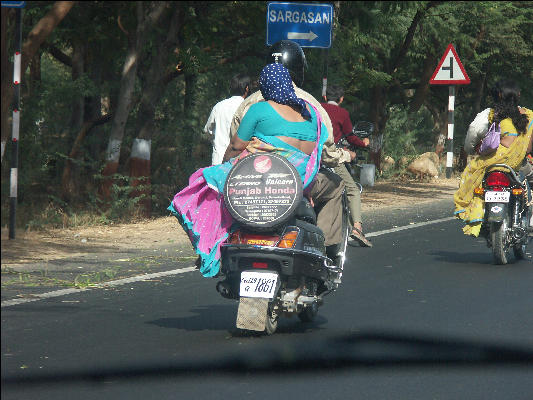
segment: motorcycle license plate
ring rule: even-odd
[[[273,298],[277,284],[279,274],[271,272],[244,271],[241,272],[240,291],[240,296],[246,297],[265,298],[269,299]]]
[[[487,191],[485,194],[485,202],[509,203],[510,193],[511,192],[503,191]]]

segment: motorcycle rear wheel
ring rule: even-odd
[[[526,258],[525,257],[526,249],[526,244],[525,243],[519,244],[518,244],[513,247],[513,251],[514,255],[517,260]]]
[[[509,261],[509,257],[510,244],[508,238],[508,219],[507,215],[501,223],[492,223],[490,227],[490,232],[494,259],[496,264],[502,265],[506,265]]]
[[[529,236],[526,232],[526,236],[521,243],[517,244],[513,247],[513,252],[517,260],[526,258],[526,249],[527,245],[530,240]],[[521,227],[527,232],[529,227],[529,221],[531,217],[531,210],[530,212],[531,207],[522,216]]]

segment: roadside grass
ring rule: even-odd
[[[46,268],[33,272],[18,271],[11,267],[3,267],[1,272],[2,278],[1,288],[26,287],[50,287],[83,288],[94,287],[107,282],[118,279],[127,278],[139,274],[150,273],[160,271],[162,265],[177,264],[194,260],[197,257],[189,256],[165,256],[167,255],[154,256],[150,255],[125,259],[117,260],[120,264],[112,265],[97,271],[93,271],[75,274],[65,274],[68,276],[57,277],[57,272],[51,272]]]

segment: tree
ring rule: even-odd
[[[105,177],[110,177],[117,172],[121,149],[125,128],[131,109],[135,83],[137,76],[137,70],[140,60],[143,45],[149,32],[158,22],[163,14],[164,10],[169,6],[168,2],[151,2],[147,12],[144,7],[144,2],[135,2],[135,8],[137,20],[137,25],[133,34],[125,30],[128,40],[128,52],[126,56],[122,72],[117,108],[114,114],[111,132],[107,148],[106,163],[101,174]],[[110,195],[111,179],[106,179],[101,186],[101,193],[104,199],[109,199]]]
[[[70,11],[76,2],[72,1],[59,1],[54,3],[53,7],[46,15],[41,18],[29,33],[22,46],[21,57],[21,76],[24,76],[26,70],[30,62],[38,51],[41,45]],[[2,60],[1,85],[2,89],[1,108],[2,117],[1,128],[2,151],[1,158],[3,160],[5,145],[9,136],[9,113],[13,99],[12,73],[13,69],[12,63],[8,61],[8,48],[7,44],[8,36],[7,32],[2,31]],[[9,16],[13,17],[13,13],[2,7],[2,30],[7,29]]]

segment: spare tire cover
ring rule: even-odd
[[[237,162],[229,172],[224,189],[224,198],[226,206],[233,218],[245,226],[260,228],[273,228],[289,219],[302,199],[302,184],[300,176],[295,167],[284,157],[274,154],[257,153],[248,156]]]

